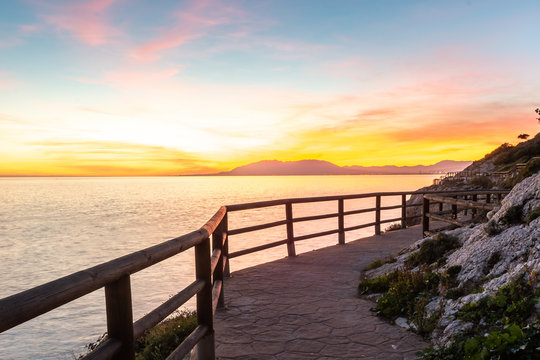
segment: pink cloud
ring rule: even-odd
[[[175,18],[175,25],[162,31],[157,37],[149,41],[137,48],[132,52],[132,56],[138,60],[147,62],[156,60],[160,58],[160,52],[169,49],[181,46],[193,39],[203,36],[213,27],[231,22],[233,18],[237,18],[244,13],[240,10],[227,6],[220,2],[216,2],[209,0],[197,1],[192,1],[186,10],[176,13]]]
[[[45,21],[59,30],[68,32],[84,43],[93,46],[97,46],[105,44],[109,42],[111,37],[119,32],[117,29],[108,24],[106,17],[106,12],[116,0],[92,0],[81,2],[69,2],[53,9],[54,14],[44,16]]]

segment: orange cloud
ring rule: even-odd
[[[93,141],[72,142],[68,141],[43,141],[26,144],[29,149],[33,149],[34,153],[18,156],[11,155],[5,158],[0,153],[0,175],[37,175],[82,176],[150,176],[207,173],[212,173],[224,168],[222,164],[201,159],[193,155],[174,149],[162,147],[119,142]]]
[[[43,16],[46,22],[59,30],[68,32],[84,43],[93,46],[98,46],[108,43],[113,35],[117,34],[118,30],[109,24],[106,19],[106,12],[116,0],[91,0],[87,1],[68,2],[52,9],[53,14]]]

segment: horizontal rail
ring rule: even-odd
[[[339,232],[339,229],[333,229],[335,230],[331,230],[315,233],[299,236],[293,238],[295,242],[296,241],[300,241],[312,238],[324,236],[334,234]]]
[[[191,298],[202,290],[204,286],[204,281],[199,279],[200,280],[196,280],[177,294],[169,299],[151,312],[135,322],[133,326],[134,332],[134,338],[137,339],[143,335],[145,331],[149,330],[163,320]]]
[[[370,212],[374,212],[378,209],[374,208],[368,208],[364,209],[360,209],[356,210],[344,211],[343,215],[346,216],[351,215],[365,213]]]
[[[400,217],[398,218],[389,219],[381,220],[380,223],[381,224],[393,222],[397,222],[402,220],[402,218]]]
[[[402,205],[401,204],[399,205],[386,206],[380,207],[380,210],[388,210],[402,208]]]
[[[293,198],[274,200],[228,205],[226,207],[228,212],[232,212],[280,205],[291,204],[332,201],[343,199],[344,200],[367,198],[379,196],[395,196],[408,195],[441,194],[441,193],[454,195],[489,194],[503,194],[508,193],[508,190],[476,190],[467,192],[459,191],[439,191],[427,190],[425,191],[412,191],[390,192],[367,193],[361,194],[324,196],[318,197]]]
[[[274,242],[266,244],[265,244],[251,248],[230,253],[229,254],[229,259],[259,251],[282,245],[287,243],[287,240],[282,240]]]
[[[213,250],[211,257],[211,273],[213,274],[216,268],[221,255],[221,249],[217,248]]]
[[[209,329],[203,325],[198,325],[194,331],[165,359],[168,360],[183,360],[185,357],[203,337],[207,334]]]
[[[211,219],[202,227],[198,230],[165,242],[72,274],[8,297],[0,299],[0,332],[7,330],[96,290],[124,276],[133,274],[199,244],[213,232],[225,214],[226,208],[222,206]]]
[[[372,222],[370,223],[362,224],[354,226],[344,228],[344,231],[350,231],[359,229],[369,227],[374,226],[378,223],[376,222]]]
[[[337,217],[339,216],[339,213],[331,213],[329,214],[317,215],[311,216],[307,216],[303,217],[293,218],[293,221],[294,223],[299,222],[311,221]]]
[[[242,228],[231,230],[228,231],[229,235],[235,235],[248,232],[256,231],[260,230],[274,227],[287,224],[287,220],[279,220],[281,221],[276,221],[274,222],[257,225]]]
[[[431,219],[448,223],[458,226],[463,227],[461,226],[466,226],[466,223],[461,222],[453,219],[443,217],[428,213],[428,214],[425,215]]]
[[[117,354],[120,350],[122,346],[121,342],[119,340],[110,338],[103,341],[98,347],[88,354],[84,356],[81,360],[110,360],[114,359]]]
[[[425,198],[433,201],[455,205],[459,205],[464,207],[485,210],[492,210],[497,206],[490,203],[480,203],[476,201],[468,200],[456,199],[449,197],[426,195]]]

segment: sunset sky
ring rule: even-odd
[[[210,173],[265,159],[289,160],[316,159],[331,161],[339,165],[429,165],[441,160],[476,160],[503,142],[516,143],[518,133],[536,134],[540,129],[533,110],[540,106],[540,1],[401,1],[229,0],[173,1],[125,0],[2,0],[0,4],[0,175],[161,175]]]

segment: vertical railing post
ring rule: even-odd
[[[287,231],[287,246],[288,256],[290,257],[294,257],[296,256],[294,240],[293,217],[292,209],[292,205],[289,201],[285,204],[286,210],[286,215],[287,225],[286,223]]]
[[[117,355],[116,359],[135,360],[134,345],[133,320],[130,281],[129,275],[125,275],[119,279],[105,286],[107,329],[108,337],[116,339],[120,341],[122,345],[120,352]]]
[[[212,235],[212,250],[219,249],[221,250],[221,254],[216,265],[213,276],[214,283],[217,281],[221,281],[221,285],[222,284],[217,307],[222,308],[224,305],[224,265],[223,242],[224,238],[223,225],[223,218],[215,230]]]
[[[212,287],[211,277],[210,238],[207,238],[195,246],[195,252],[196,274],[197,279],[205,281],[204,287],[197,295],[197,314],[198,324],[207,327],[208,333],[201,339],[197,345],[197,352],[198,360],[215,360],[215,345],[213,323]]]
[[[407,224],[406,205],[406,194],[402,194],[402,198],[401,215],[401,226],[404,230],[406,228]]]
[[[338,243],[342,245],[345,244],[344,220],[344,199],[338,199],[338,231],[339,229],[338,236]]]
[[[502,199],[502,193],[498,193],[497,196],[498,194],[498,202],[500,203]]]
[[[230,273],[229,252],[229,245],[228,224],[228,210],[224,215],[222,222],[223,227],[222,228],[225,239],[223,243],[222,253],[224,258],[225,263],[224,266],[224,276],[226,277],[230,277]]]
[[[427,233],[429,233],[429,219],[428,215],[430,210],[430,203],[428,198],[423,197],[422,221],[422,232],[423,236],[427,236]]]
[[[381,195],[376,195],[376,204],[375,223],[375,235],[380,235],[381,233],[380,225],[381,215]]]
[[[487,204],[491,203],[491,194],[488,193],[486,196],[486,203],[489,203]]]
[[[451,215],[453,219],[457,219],[457,211],[458,213],[457,205],[453,204],[452,205],[452,215]],[[457,196],[452,197],[455,199],[457,199]]]
[[[471,215],[474,219],[474,215],[475,217],[477,213],[477,209],[475,208],[474,207],[471,211]],[[478,196],[477,194],[473,194],[472,197],[472,201],[476,202],[478,200]]]

